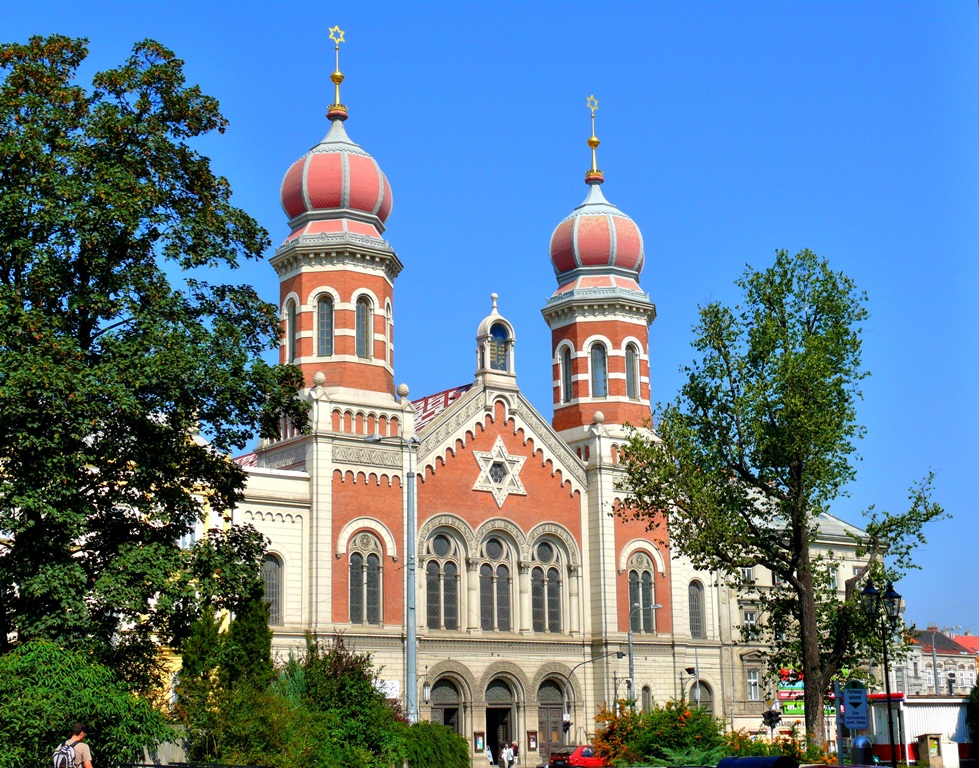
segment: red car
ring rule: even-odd
[[[593,745],[570,745],[554,749],[551,753],[548,768],[605,768],[608,764],[606,760],[598,756]]]

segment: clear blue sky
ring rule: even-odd
[[[585,97],[598,97],[599,166],[606,172],[605,196],[634,218],[644,233],[647,259],[641,282],[659,308],[651,333],[653,401],[672,399],[680,383],[679,367],[692,359],[691,332],[699,303],[735,300],[734,280],[747,265],[767,266],[776,248],[811,248],[851,276],[868,295],[871,318],[863,336],[867,379],[858,417],[867,428],[857,482],[833,512],[859,525],[866,506],[901,509],[910,483],[935,469],[938,499],[955,517],[932,528],[917,557],[922,567],[897,586],[907,599],[909,620],[979,628],[979,544],[976,497],[977,377],[979,198],[979,11],[975,2],[747,3],[489,3],[485,4],[184,2],[144,3],[53,2],[8,3],[0,23],[0,39],[24,41],[30,34],[58,32],[90,38],[92,51],[84,73],[117,64],[138,38],[155,37],[185,58],[189,79],[219,99],[232,127],[201,145],[236,191],[236,200],[281,241],[288,232],[277,194],[284,170],[326,133],[333,51],[326,30],[337,23],[345,30],[343,99],[350,109],[347,132],[379,161],[394,189],[394,206],[386,234],[406,267],[396,285],[396,379],[418,396],[472,380],[475,330],[496,291],[502,312],[516,326],[518,381],[544,415],[551,415],[549,334],[539,310],[556,285],[547,255],[554,225],[583,199],[589,125]],[[275,302],[278,282],[270,267],[255,263],[241,277]]]

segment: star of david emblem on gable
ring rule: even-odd
[[[510,456],[501,438],[498,435],[492,450],[486,452],[478,451],[473,452],[481,471],[472,490],[492,493],[499,507],[502,507],[508,495],[527,495],[519,476],[526,457]]]

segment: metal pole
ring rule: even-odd
[[[629,615],[628,638],[628,671],[629,679],[627,687],[629,700],[632,702],[633,709],[635,700],[634,693],[635,681],[634,658],[633,635],[633,617],[635,613],[641,606],[634,603]]]
[[[885,680],[885,687],[891,755],[891,764],[892,768],[897,768],[897,757],[895,749],[895,740],[892,709],[891,704],[891,693],[889,677],[889,663],[887,649],[890,639],[890,634],[887,629],[886,621],[882,616],[881,623],[883,642],[883,656]]]
[[[407,497],[407,616],[406,683],[407,687],[406,696],[409,723],[418,723],[417,688],[417,645],[415,568],[416,564],[416,543],[415,473],[413,467],[413,443],[410,439],[405,441],[408,452]]]

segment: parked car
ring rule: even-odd
[[[551,753],[548,768],[603,768],[608,765],[607,761],[597,755],[593,745],[569,745],[554,749]]]

